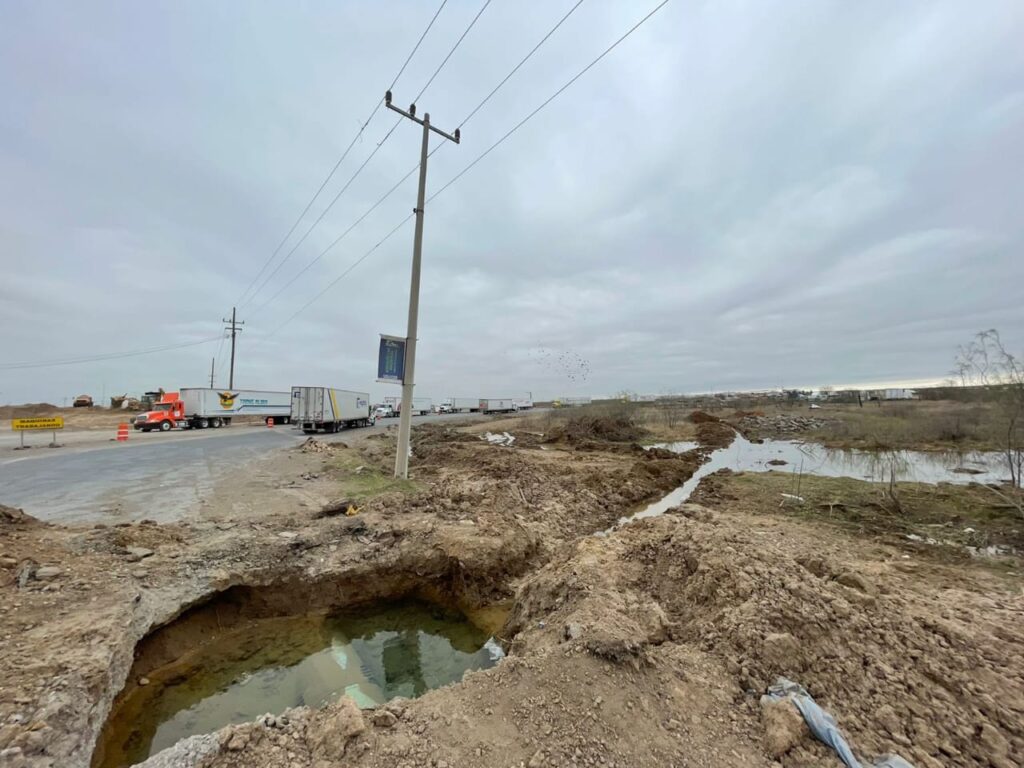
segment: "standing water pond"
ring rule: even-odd
[[[949,452],[838,450],[811,443],[777,440],[754,443],[737,434],[728,447],[715,450],[686,483],[637,513],[620,519],[619,526],[634,519],[656,516],[688,500],[703,477],[723,469],[750,472],[784,472],[792,474],[796,483],[800,475],[853,478],[876,482],[887,482],[893,474],[896,481],[931,483],[1001,483],[1007,474],[1004,456],[997,452]],[[697,443],[679,442],[649,446],[682,453],[698,448]]]
[[[460,680],[465,671],[492,668],[504,655],[489,633],[458,613],[431,604],[411,601],[391,604],[371,610],[332,616],[311,616],[259,619],[231,629],[193,652],[147,674],[146,685],[131,684],[116,702],[93,757],[93,768],[121,768],[135,764],[188,736],[212,732],[226,725],[249,722],[266,713],[277,714],[296,706],[320,707],[347,694],[362,708],[373,707],[395,697],[414,698],[428,691]]]

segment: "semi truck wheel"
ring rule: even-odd
[[[215,429],[220,427],[221,425],[221,419],[219,418],[213,418],[210,422],[210,426]]]
[[[160,430],[164,432],[172,430],[172,425],[170,421],[166,421],[161,422]]]
[[[198,425],[199,428],[204,429],[209,427],[209,419],[204,418],[199,420]]]

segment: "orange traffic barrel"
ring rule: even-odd
[[[267,417],[266,422],[266,426],[269,428],[273,428],[274,424],[274,420],[273,417]]]
[[[129,432],[129,425],[126,423],[122,423],[118,425],[118,428],[116,440],[123,442],[128,440]]]

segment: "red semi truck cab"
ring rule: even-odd
[[[153,405],[153,409],[137,416],[133,422],[134,430],[149,431],[153,430],[168,431],[179,425],[185,418],[184,405],[177,392],[167,392]]]

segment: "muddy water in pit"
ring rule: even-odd
[[[411,698],[461,679],[465,671],[493,667],[504,655],[489,633],[458,613],[422,602],[401,602],[370,610],[340,615],[258,619],[235,628],[186,657],[148,673],[148,685],[134,685],[116,701],[92,761],[93,768],[120,768],[134,764],[190,735],[213,732],[226,725],[252,721],[265,713],[278,714],[294,706],[320,707],[346,694],[366,709],[398,696]]]
[[[777,471],[798,474],[832,477],[845,477],[886,483],[894,469],[896,481],[931,483],[946,482],[959,484],[1001,482],[1007,475],[1003,456],[995,452],[945,452],[834,450],[816,444],[776,440],[753,443],[738,435],[728,447],[712,451],[709,458],[686,483],[635,514],[621,518],[616,525],[622,525],[634,519],[656,516],[688,500],[703,477],[725,468],[736,471],[757,472]],[[650,446],[682,453],[696,448],[698,444],[681,442]]]

